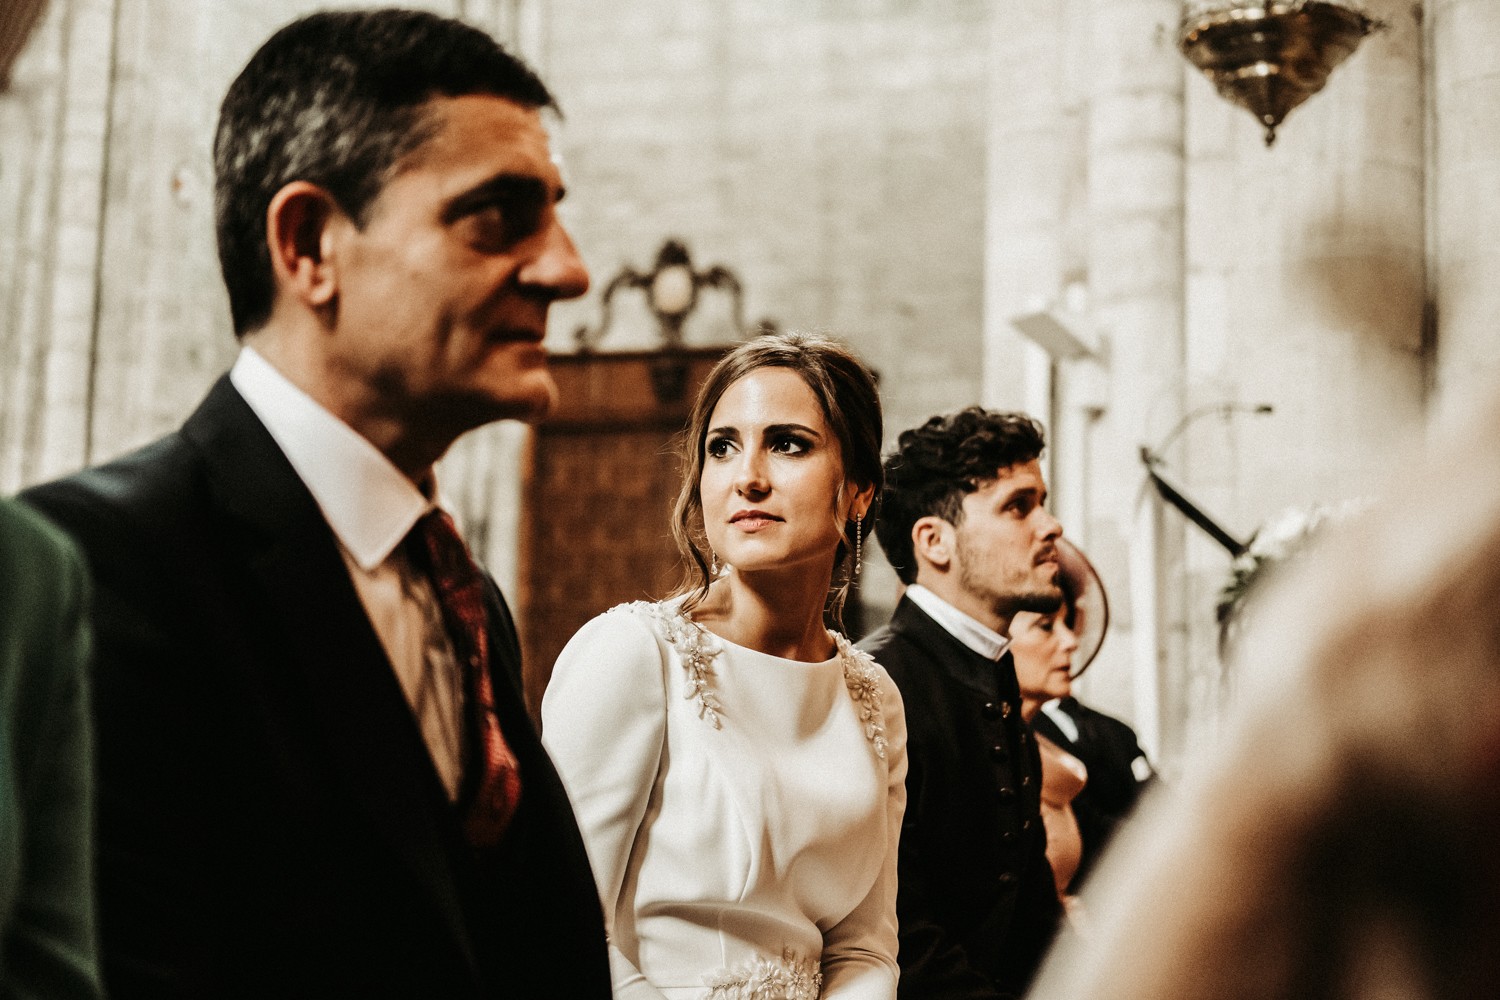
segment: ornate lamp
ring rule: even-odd
[[[681,346],[683,322],[697,305],[700,289],[707,287],[723,289],[732,296],[736,330],[743,330],[742,305],[742,287],[736,275],[726,267],[717,265],[702,271],[695,270],[686,246],[680,240],[668,239],[663,243],[652,270],[642,273],[626,265],[611,279],[602,296],[602,315],[597,327],[578,326],[573,337],[580,351],[590,351],[603,337],[612,322],[612,299],[621,289],[635,289],[645,293],[648,306],[658,322],[663,347],[670,350]]]
[[[1249,110],[1266,127],[1266,146],[1274,142],[1275,130],[1289,112],[1324,87],[1330,72],[1354,52],[1365,35],[1385,26],[1351,6],[1322,0],[1200,0],[1187,4],[1179,34],[1179,46],[1184,55],[1209,78],[1223,97]]]
[[[607,333],[613,318],[613,298],[622,288],[644,292],[648,307],[657,321],[661,344],[650,370],[651,382],[657,398],[664,402],[680,400],[686,390],[688,364],[683,355],[683,324],[698,304],[701,288],[724,289],[731,297],[735,330],[743,332],[742,286],[737,276],[728,268],[719,264],[701,271],[694,269],[687,247],[679,240],[669,239],[664,242],[650,271],[640,272],[629,266],[622,267],[606,286],[602,297],[600,322],[594,328],[580,324],[573,333],[579,354],[591,352]],[[773,327],[769,320],[762,320],[761,328]]]

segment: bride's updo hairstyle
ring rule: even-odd
[[[705,460],[705,443],[710,419],[722,395],[739,379],[762,368],[785,368],[796,373],[811,390],[840,446],[844,474],[836,494],[830,498],[830,515],[838,519],[842,540],[836,553],[826,610],[833,623],[841,625],[841,612],[854,572],[856,520],[842,518],[849,482],[859,488],[873,487],[877,499],[884,483],[881,456],[883,425],[879,396],[872,373],[842,343],[817,335],[790,332],[759,336],[735,348],[715,365],[700,388],[681,441],[683,481],[672,519],[673,534],[686,562],[683,611],[690,611],[705,598],[712,580],[712,555],[705,536],[700,486]],[[862,520],[861,537],[868,537],[877,514],[873,505]]]

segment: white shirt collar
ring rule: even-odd
[[[336,536],[360,568],[368,572],[384,562],[421,516],[435,505],[368,440],[297,387],[252,347],[244,346],[230,372],[230,380],[272,436],[318,504]]]
[[[1058,699],[1053,699],[1041,704],[1041,709],[1057,726],[1066,736],[1070,742],[1076,743],[1079,738],[1079,731],[1077,723],[1062,707]]]
[[[1009,645],[1009,638],[991,629],[955,607],[921,584],[910,584],[904,594],[961,643],[980,655],[998,661]]]

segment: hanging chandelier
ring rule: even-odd
[[[1274,143],[1276,129],[1290,111],[1321,90],[1331,72],[1354,52],[1366,34],[1385,26],[1351,5],[1314,0],[1200,0],[1187,4],[1179,33],[1179,46],[1185,57],[1207,76],[1224,98],[1248,110],[1266,127],[1265,145]]]

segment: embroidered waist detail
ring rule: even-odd
[[[731,969],[723,969],[705,976],[704,982],[710,988],[703,1000],[818,1000],[823,980],[819,961],[796,955],[788,949],[778,961],[760,957]]]

